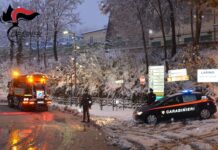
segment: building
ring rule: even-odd
[[[103,44],[104,46],[106,39],[107,28],[102,28],[104,29],[101,29],[93,31],[83,33],[82,36],[83,37],[82,42],[83,45],[89,45],[89,46],[97,44]]]
[[[121,48],[134,49],[143,47],[142,34],[141,27],[139,21],[136,16],[137,13],[135,8],[130,5],[128,0],[124,1],[108,0],[112,8],[110,12],[110,16],[108,26],[107,36],[107,40],[110,46],[107,46],[107,48]],[[217,35],[218,27],[218,9],[210,8],[204,10],[202,17],[202,21],[200,41],[201,43],[216,42],[218,39],[218,33]],[[185,3],[183,3],[183,8],[176,18],[176,41],[178,45],[180,45],[192,43],[191,20],[190,14],[190,10],[189,6]],[[146,32],[147,44],[148,47],[159,47],[164,46],[163,38],[162,33],[160,27],[160,22],[156,14],[156,18],[152,15],[148,16],[144,21],[144,28],[149,32]],[[166,22],[165,23],[166,43],[169,47],[172,43],[171,30],[170,25],[170,21]],[[194,30],[195,29],[196,16],[194,12],[192,18],[193,16]]]
[[[213,42],[217,41],[217,30],[215,24],[216,26],[218,12],[217,10],[209,9],[204,13],[204,14],[202,17],[202,25],[201,29],[200,42],[202,43],[209,42]],[[177,24],[176,27],[176,32],[177,44],[180,45],[192,43],[192,34],[190,20],[191,20],[190,16],[185,16],[181,24]],[[156,30],[151,28],[149,34],[149,45],[150,47],[154,47],[163,46],[164,44],[162,35],[161,31],[154,31]],[[166,34],[166,40],[167,46],[170,46],[172,43],[171,37],[171,33],[170,32]],[[193,14],[193,20],[194,22],[195,23],[196,18],[195,14],[194,16]],[[195,24],[194,24],[194,29],[195,31]]]

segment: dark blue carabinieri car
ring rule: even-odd
[[[205,96],[198,92],[194,92],[190,90],[186,90],[182,92],[174,94],[174,95],[167,96],[154,103],[150,105],[143,105],[135,110],[133,114],[134,119],[147,122],[149,124],[155,124],[162,120],[177,119],[183,119],[193,117],[199,117],[202,119],[207,119],[211,117],[217,110],[214,100],[208,96]]]

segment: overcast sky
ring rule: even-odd
[[[83,32],[90,31],[94,30],[101,29],[106,25],[108,24],[108,16],[102,14],[100,10],[99,9],[99,4],[100,0],[83,0],[83,1],[82,5],[79,5],[77,10],[80,16],[81,22],[81,24],[76,25],[75,30],[78,32]],[[7,1],[9,0],[3,0],[1,3],[1,5],[6,4],[4,5],[9,5],[6,3],[11,3]]]
[[[101,14],[100,10],[98,5],[100,0],[84,0],[83,4],[78,7],[78,12],[80,13],[81,23],[82,23],[81,25],[77,25],[77,30],[80,31],[84,32],[85,31],[100,29],[107,25],[108,21],[108,16]]]

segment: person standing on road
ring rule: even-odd
[[[156,94],[153,93],[153,89],[150,89],[150,93],[148,95],[148,99],[147,104],[150,105],[155,102],[156,98]]]
[[[83,107],[83,121],[81,122],[85,122],[86,120],[87,117],[87,122],[90,122],[90,115],[89,110],[91,107],[92,103],[92,99],[90,94],[89,93],[88,89],[85,89],[85,91],[83,95],[82,96],[81,102],[80,103],[80,107]]]

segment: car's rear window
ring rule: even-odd
[[[183,102],[191,102],[197,100],[197,96],[194,94],[188,94],[186,95],[187,94],[183,95]]]

